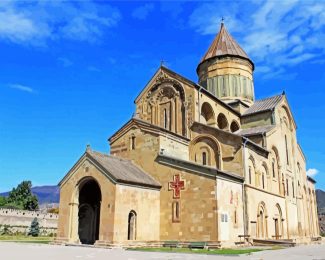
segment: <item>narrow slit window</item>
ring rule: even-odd
[[[164,128],[167,129],[167,124],[168,126],[167,119],[167,109],[164,109]]]
[[[131,150],[135,150],[135,142],[136,138],[137,137],[133,136],[131,138]]]
[[[275,163],[276,162],[272,161],[272,168],[273,178],[275,178]]]
[[[287,137],[285,134],[285,145],[286,153],[287,165],[289,165],[289,157],[288,144]]]
[[[251,167],[249,167],[249,184],[253,183],[252,182],[252,176],[251,171]]]
[[[264,190],[265,186],[265,176],[263,172],[262,177],[262,187]]]
[[[203,152],[202,155],[202,163],[203,165],[207,165],[207,157],[206,152]]]
[[[173,222],[180,222],[180,205],[179,201],[174,201],[172,204],[172,218]]]

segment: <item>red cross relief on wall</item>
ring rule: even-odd
[[[185,184],[184,180],[181,180],[179,174],[175,174],[173,178],[174,179],[171,183],[170,181],[168,187],[169,190],[173,190],[173,198],[175,199],[179,199],[180,197],[180,191],[185,189]]]

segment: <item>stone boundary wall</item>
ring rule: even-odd
[[[40,211],[32,211],[22,210],[10,209],[0,208],[0,231],[2,230],[3,226],[8,225],[11,232],[17,232],[24,233],[28,232],[30,226],[33,219],[36,217],[38,220],[40,227],[41,234],[44,235],[56,234],[57,228],[58,218],[58,214],[52,213],[43,213]]]

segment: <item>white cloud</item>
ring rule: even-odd
[[[14,1],[10,2],[5,1],[0,3],[0,39],[20,44],[44,46],[50,40],[56,40],[62,38],[66,38],[74,40],[93,42],[98,41],[106,29],[116,26],[121,19],[121,15],[118,9],[114,8],[107,4],[103,5],[98,5],[91,1],[68,2],[58,1]]]
[[[307,170],[307,175],[311,177],[315,177],[315,175],[317,175],[319,171],[318,170],[314,168],[311,168]]]
[[[286,74],[288,68],[307,61],[315,63],[319,59],[323,58],[321,54],[325,54],[325,45],[323,44],[325,40],[325,2],[321,2],[316,0],[304,1],[293,0],[279,1],[270,0],[264,1],[253,0],[249,1],[230,2],[225,9],[224,7],[225,2],[221,2],[203,3],[196,8],[191,15],[189,21],[189,26],[193,28],[199,33],[203,35],[213,35],[218,32],[220,25],[220,18],[224,16],[227,29],[236,39],[239,43],[249,55],[256,65],[256,72],[266,76],[281,77]],[[276,71],[266,69],[276,67]],[[258,69],[259,65],[264,68]]]
[[[73,63],[70,59],[64,57],[60,57],[57,59],[60,64],[64,67],[70,67],[74,64]]]
[[[35,93],[35,90],[30,87],[19,84],[12,84],[8,85],[10,88],[19,90],[25,92],[31,93]]]
[[[95,72],[99,72],[102,71],[98,68],[94,66],[88,66],[87,69],[88,71]]]
[[[147,3],[142,6],[138,7],[132,12],[132,16],[137,19],[141,20],[145,20],[149,14],[150,13],[154,10],[154,4],[152,3]]]

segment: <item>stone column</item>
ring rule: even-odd
[[[79,203],[73,202],[69,204],[70,208],[70,226],[69,231],[70,229],[69,236],[69,242],[75,243],[79,243],[78,226],[78,221],[79,223],[78,216]]]

